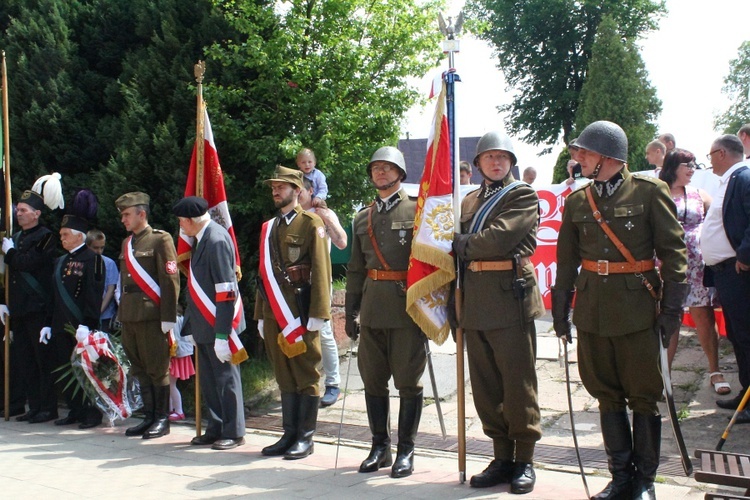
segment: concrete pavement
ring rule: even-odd
[[[439,446],[439,429],[434,403],[429,402],[423,413],[413,476],[403,479],[390,479],[387,469],[373,474],[358,474],[357,469],[369,448],[363,390],[353,361],[344,416],[347,431],[343,435],[336,472],[336,432],[318,432],[315,453],[307,459],[296,461],[262,457],[259,451],[279,437],[258,423],[278,419],[278,408],[249,412],[247,445],[225,453],[188,445],[195,431],[191,424],[173,425],[171,435],[155,441],[124,437],[124,430],[132,421],[84,431],[50,425],[0,421],[0,497],[5,498],[160,498],[347,498],[491,498],[510,495],[507,485],[480,491],[468,487],[468,477],[483,470],[489,461],[481,445],[488,445],[473,407],[470,386],[467,386],[467,436],[477,453],[467,456],[467,484],[459,484],[456,457],[450,446]],[[539,360],[537,364],[544,434],[538,448],[536,489],[523,498],[564,500],[586,498],[575,463],[558,459],[549,450],[571,452],[572,444],[566,398],[564,370],[558,362],[558,347],[547,317],[536,323],[539,337]],[[694,332],[684,330],[673,371],[676,396],[683,418],[682,427],[689,452],[699,448],[714,448],[732,412],[716,409],[704,358]],[[596,403],[580,385],[574,351],[570,353],[575,420],[591,493],[599,492],[609,479],[601,458],[603,453]],[[670,426],[665,419],[662,443],[662,466],[657,481],[657,496],[662,499],[697,499],[716,489],[680,475]],[[450,343],[432,349],[449,440],[456,439],[455,346]],[[725,446],[726,451],[750,452],[750,434],[747,426],[735,426]],[[320,429],[337,429],[344,401],[319,411]],[[735,392],[739,387],[733,353],[722,341],[722,367]],[[399,399],[393,396],[391,414],[395,423]],[[342,357],[342,377],[346,376],[346,360]]]

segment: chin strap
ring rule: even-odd
[[[598,175],[603,163],[604,157],[601,157],[594,170],[591,175],[587,176],[587,178],[594,180],[595,180]]]

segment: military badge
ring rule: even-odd
[[[324,227],[318,227],[317,229],[317,233],[318,237],[323,238],[326,236],[325,229]]]
[[[292,246],[288,247],[288,254],[289,260],[293,262],[298,260],[300,256],[301,250],[302,249],[298,246]]]
[[[166,264],[166,270],[167,274],[176,274],[178,269],[176,261],[167,261]]]

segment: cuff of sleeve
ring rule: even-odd
[[[216,333],[215,336],[218,339],[223,340],[227,340],[228,338],[228,334],[218,333]]]

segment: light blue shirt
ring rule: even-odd
[[[321,171],[316,168],[312,168],[314,169],[308,174],[303,174],[305,178],[311,181],[313,188],[313,196],[321,199],[322,200],[326,200],[328,193],[328,188],[326,180],[326,176]]]
[[[118,267],[114,260],[106,256],[102,255],[103,260],[105,264],[105,278],[104,295],[107,291],[107,288],[111,285],[117,286],[119,279],[119,272]],[[113,296],[107,307],[101,315],[101,320],[109,319],[114,317],[117,309],[115,297]]]

